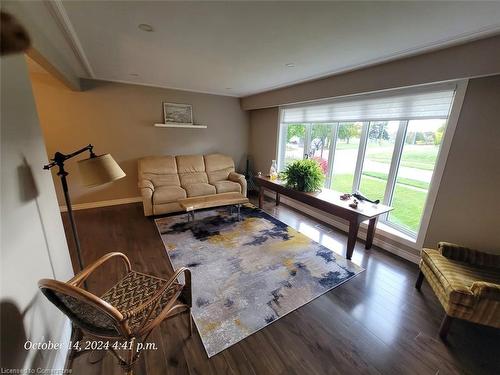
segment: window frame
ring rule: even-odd
[[[389,212],[379,217],[380,222],[413,239],[416,246],[421,247],[424,241],[437,193],[444,169],[444,165],[450,148],[452,138],[455,131],[468,82],[468,79],[451,82],[456,85],[454,97],[446,123],[446,127],[436,160],[432,176],[427,193],[421,218],[419,228],[414,232],[388,220]],[[383,202],[391,202],[397,183],[397,176],[402,155],[406,135],[410,119],[398,119],[399,123],[392,155]],[[348,121],[350,122],[363,122],[355,169],[352,190],[358,190],[360,184],[364,159],[366,152],[369,128],[371,121]],[[332,124],[332,140],[329,145],[328,170],[324,185],[330,188],[334,172],[333,167],[338,136],[338,127],[342,122],[336,121],[327,123]],[[280,106],[278,120],[278,134],[276,155],[278,163],[278,169],[282,171],[286,142],[286,137],[282,137],[290,124],[282,123],[284,108]],[[306,127],[304,150],[304,155],[310,151],[310,139],[311,129],[314,123],[303,123]],[[414,89],[419,91],[421,85]]]

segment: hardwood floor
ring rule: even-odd
[[[362,241],[357,242],[352,261],[367,269],[363,273],[277,321],[210,359],[207,356],[197,332],[188,340],[186,319],[181,316],[164,323],[151,336],[149,341],[157,343],[159,349],[145,352],[135,366],[135,374],[257,374],[453,374],[500,374],[500,330],[459,321],[453,323],[446,346],[438,337],[439,326],[444,313],[437,299],[425,280],[420,293],[414,287],[418,272],[418,266],[375,247],[365,251]],[[84,262],[89,263],[107,252],[121,251],[131,259],[133,269],[168,278],[172,270],[159,235],[152,220],[144,217],[140,203],[118,206],[76,211],[75,215],[82,246]],[[345,256],[346,234],[314,220],[283,205],[277,207],[269,200],[263,208],[284,222],[339,253]],[[73,361],[73,374],[98,375],[123,374],[114,357],[109,354],[100,362],[91,365],[86,354]],[[96,293],[101,293],[114,283],[121,269],[118,262],[106,266],[95,278],[89,280],[89,289]],[[70,243],[71,239],[67,217],[62,214]],[[74,249],[71,245],[72,264],[76,264]]]

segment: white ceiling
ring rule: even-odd
[[[235,96],[242,96],[363,66],[490,35],[500,33],[500,2],[254,2],[85,1],[59,1],[59,21],[72,43],[86,76],[105,80],[126,82]],[[137,26],[142,23],[153,25],[155,32],[140,31]],[[286,67],[287,62],[295,64],[293,68]]]

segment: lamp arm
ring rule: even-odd
[[[50,163],[44,166],[43,169],[47,170],[57,165],[61,166],[64,162],[65,161],[74,157],[86,151],[90,151],[90,157],[94,157],[96,156],[93,151],[93,146],[94,145],[90,144],[80,149],[69,154],[63,154],[60,152],[56,152]]]

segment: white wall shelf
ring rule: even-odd
[[[157,124],[154,124],[155,127],[168,128],[207,128],[207,125],[193,124],[172,123],[167,124],[155,123]]]

